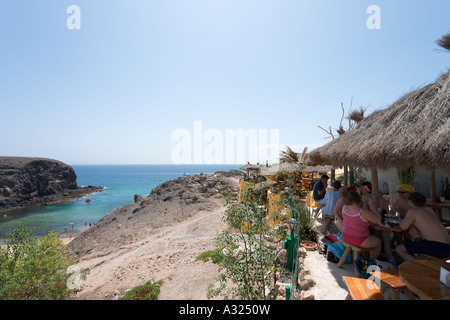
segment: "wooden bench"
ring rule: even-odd
[[[353,253],[352,256],[353,262],[362,254],[360,253],[369,252],[371,248],[365,248],[354,246],[348,243],[341,239],[342,240],[339,240],[346,248],[338,263],[338,267],[341,268],[344,264],[347,258],[351,251]]]
[[[450,260],[450,256],[448,257],[441,258],[433,256],[432,256],[425,254],[414,254],[414,256],[416,259],[423,260],[432,260],[445,261]]]
[[[322,218],[324,222],[323,228],[322,229],[322,233],[325,234],[326,234],[327,230],[330,230],[330,226],[333,221],[334,223],[335,218],[336,217],[322,214]]]
[[[358,278],[343,276],[342,278],[349,292],[349,294],[346,299],[347,300],[351,299],[356,300],[385,300],[383,293],[379,290],[374,281],[366,279]]]
[[[414,297],[411,291],[407,288],[406,284],[401,281],[399,275],[399,269],[388,269],[381,271],[374,271],[370,274],[380,281],[380,289],[383,294],[385,294],[386,290],[390,288],[389,296],[391,300],[400,300],[400,292],[403,291],[408,300],[414,300]]]

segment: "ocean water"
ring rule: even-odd
[[[77,182],[80,187],[89,185],[106,187],[104,191],[88,195],[84,198],[78,199],[66,204],[51,205],[13,210],[5,214],[1,212],[0,221],[0,229],[1,237],[4,238],[8,231],[22,223],[32,228],[37,235],[42,235],[49,231],[55,231],[60,233],[64,236],[78,234],[117,208],[134,202],[134,195],[138,194],[144,197],[150,193],[153,188],[166,181],[186,175],[191,175],[201,173],[214,173],[221,170],[226,171],[237,169],[242,165],[72,165],[77,176]],[[92,203],[86,203],[87,198]]]

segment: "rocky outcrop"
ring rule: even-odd
[[[154,188],[146,198],[135,196],[134,203],[119,208],[96,223],[94,227],[90,228],[79,235],[67,246],[69,252],[81,260],[95,257],[104,256],[117,251],[121,248],[143,240],[167,227],[176,225],[189,219],[200,212],[206,212],[223,207],[224,198],[228,195],[236,198],[239,190],[239,179],[242,175],[241,171],[233,170],[229,172],[220,171],[213,174],[202,174],[182,177],[165,182]]]
[[[18,157],[0,157],[0,211],[3,211],[19,207],[25,207],[67,202],[91,192],[97,191],[103,189],[100,187],[78,187],[76,180],[76,175],[72,167],[59,161],[50,159],[40,158]]]

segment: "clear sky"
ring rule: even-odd
[[[258,137],[246,149],[261,149],[277,143],[282,150],[287,145],[300,153],[305,146],[311,150],[328,142],[330,137],[317,126],[338,128],[341,115],[341,102],[347,110],[352,107],[367,106],[367,114],[390,105],[403,95],[433,81],[450,67],[450,54],[436,45],[435,41],[450,31],[450,1],[446,0],[313,0],[73,0],[1,0],[0,6],[0,155],[54,158],[70,164],[158,164],[175,162],[174,154],[182,155],[176,159],[195,161],[196,152],[201,152],[197,162],[224,161],[229,150],[239,153],[240,149],[227,140],[227,131],[241,129]],[[279,154],[258,154],[258,162],[274,162]],[[254,160],[240,153],[231,163]],[[368,29],[367,21],[380,22],[379,29]],[[367,12],[369,5],[377,5],[380,10],[379,16],[373,11]],[[80,11],[66,11],[70,5],[77,5]]]

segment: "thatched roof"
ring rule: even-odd
[[[254,165],[247,163],[249,164],[243,165],[245,166],[240,167],[240,170],[259,170],[261,169],[260,165]]]
[[[269,167],[267,171],[267,175],[271,175],[284,171],[288,173],[299,172],[301,171],[299,163],[281,162],[280,163],[276,163]]]
[[[435,42],[443,48],[450,51],[450,33],[445,35],[440,39]]]
[[[301,172],[312,173],[325,173],[329,172],[334,168],[330,166],[307,166],[301,170],[303,171]]]
[[[450,71],[439,77],[436,82],[414,91],[404,96],[387,108],[374,112],[360,122],[356,128],[349,131],[327,144],[309,153],[305,162],[309,165],[347,165],[363,167],[376,167],[380,168],[414,166],[422,166],[430,168],[443,168],[450,171]]]

